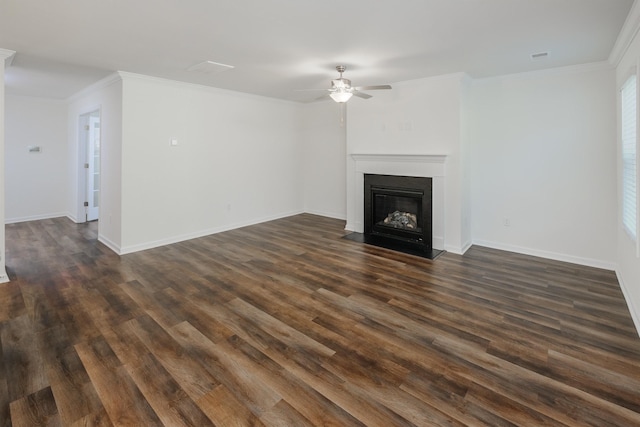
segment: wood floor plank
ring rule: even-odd
[[[203,367],[200,360],[190,353],[191,349],[183,346],[170,335],[170,331],[164,330],[148,316],[141,316],[140,318],[131,321],[131,325],[136,335],[155,356],[163,366],[193,400],[197,400],[221,383]]]
[[[38,335],[41,347],[50,350],[44,354],[44,364],[62,423],[68,425],[90,414],[102,410],[102,403],[96,392],[92,383],[81,361],[66,332],[66,328],[61,324],[40,333]]]
[[[110,419],[116,425],[160,425],[161,421],[128,374],[125,369],[104,338],[100,337],[87,343],[78,344],[75,347]]]
[[[228,339],[228,344],[239,351],[250,360],[252,364],[261,368],[255,370],[256,374],[266,383],[270,385],[283,399],[266,412],[270,414],[266,419],[264,413],[260,416],[263,421],[267,419],[271,420],[285,414],[288,416],[305,418],[299,422],[303,425],[310,422],[314,425],[336,426],[359,425],[359,422],[344,410],[289,372],[262,352],[254,348],[237,336]],[[227,343],[222,343],[222,347],[226,347]]]
[[[464,343],[443,338],[434,343],[450,353],[452,358],[459,357],[464,358],[467,370],[461,369],[457,374],[473,380],[484,387],[560,422],[570,425],[629,425],[640,424],[640,414],[617,405],[605,401],[597,397],[547,377],[514,365],[509,362],[492,356],[486,353],[477,352],[475,348],[468,346]],[[476,367],[483,368],[487,373],[478,376]],[[531,390],[527,393],[522,393],[522,389]],[[469,376],[471,366],[474,373]]]
[[[221,384],[208,393],[201,397],[197,402],[199,406],[218,427],[264,427],[263,422],[254,414],[249,409],[245,404],[241,401],[222,384]]]
[[[252,413],[258,417],[281,400],[281,396],[251,369],[247,368],[248,361],[240,353],[221,346],[209,340],[191,325],[185,322],[173,328],[174,336],[188,352],[195,354],[200,362],[207,371],[230,391],[250,409]]]
[[[446,253],[434,261],[343,239],[344,221],[303,214],[118,257],[97,240],[99,223],[75,224],[64,217],[6,225],[7,269],[12,282],[0,286],[0,427],[20,425],[85,425],[348,426],[640,426],[640,340],[614,272],[474,246],[464,256]]]
[[[7,378],[8,377],[6,368],[5,359],[3,353],[2,346],[0,340],[0,427],[11,427],[11,418],[9,408],[10,401],[9,396],[9,392]],[[2,327],[2,323],[0,321],[0,331]]]
[[[11,419],[14,427],[50,426],[62,426],[58,413],[57,407],[50,386],[10,403]]]
[[[26,314],[2,323],[0,333],[0,342],[2,346],[5,372],[8,389],[8,401],[10,402],[32,394],[49,386],[49,382],[44,364],[43,353],[39,347],[38,340],[31,317]]]
[[[103,406],[100,409],[83,417],[80,419],[68,425],[72,427],[85,427],[89,426],[96,427],[109,427],[114,425],[109,418]]]
[[[266,425],[275,427],[282,426],[290,426],[311,427],[319,424],[314,424],[307,419],[298,412],[285,401],[283,400],[261,415],[261,421]]]
[[[147,354],[137,367],[126,369],[164,425],[173,426],[214,426],[209,419],[191,399],[174,379],[155,358],[152,354]]]
[[[0,306],[3,310],[0,310],[0,322],[2,322],[26,314],[26,307],[20,287],[19,282],[15,281],[0,285]]]

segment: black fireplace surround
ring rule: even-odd
[[[432,199],[433,179],[428,177],[416,177],[389,175],[364,174],[364,233],[351,233],[344,236],[348,240],[377,246],[434,260],[445,251],[432,248]]]
[[[429,253],[432,249],[432,178],[400,176],[364,174],[364,234],[378,239],[387,240],[391,243],[407,246],[412,249]]]

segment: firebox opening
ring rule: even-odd
[[[378,229],[382,227],[382,231],[387,228],[415,233],[418,235],[422,234],[423,224],[421,203],[422,193],[415,193],[398,194],[398,191],[392,191],[382,188],[372,189],[374,199],[373,216],[373,228]]]

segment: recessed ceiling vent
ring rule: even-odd
[[[199,63],[187,68],[187,71],[200,72],[200,73],[211,74],[219,73],[224,71],[229,70],[234,68],[234,66],[215,62],[211,61],[206,61]]]
[[[549,52],[541,52],[537,53],[530,54],[531,60],[537,61],[536,60],[546,59],[549,55]]]

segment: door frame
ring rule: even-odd
[[[77,177],[76,200],[76,223],[82,223],[87,222],[86,209],[84,204],[87,196],[87,174],[84,166],[87,161],[87,153],[88,133],[85,127],[89,125],[89,119],[91,115],[97,113],[101,123],[102,122],[101,105],[88,109],[84,112],[78,115],[77,124],[78,122],[77,133]],[[102,157],[100,154],[100,173],[102,173]],[[101,181],[99,184],[99,199],[101,199]],[[101,135],[102,133],[102,123],[101,124]]]

